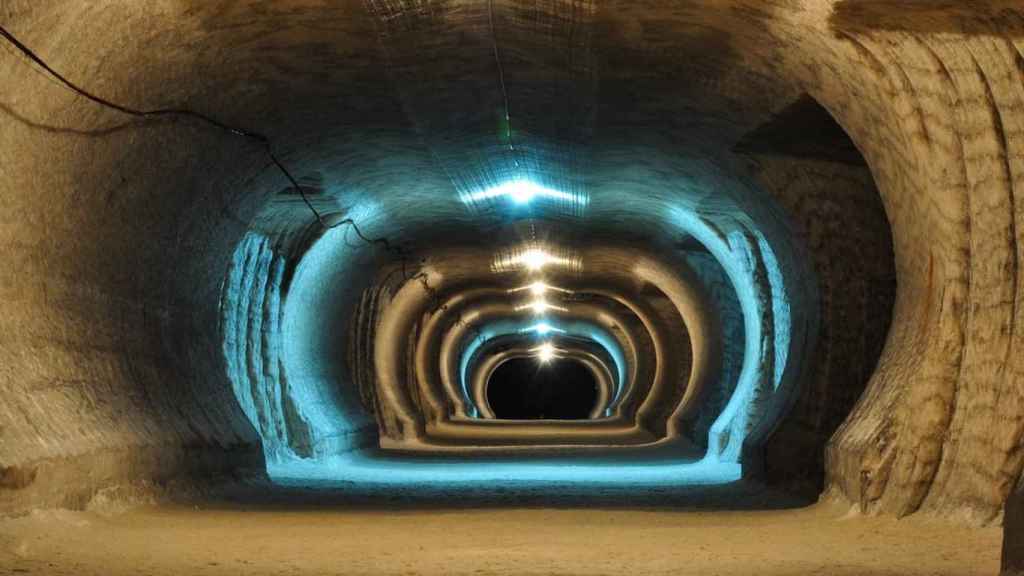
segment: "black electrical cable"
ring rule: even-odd
[[[95,103],[127,115],[142,118],[154,118],[171,116],[188,117],[194,118],[223,131],[254,141],[262,145],[271,161],[297,191],[322,228],[329,229],[345,225],[349,225],[361,240],[368,244],[378,244],[404,260],[406,256],[404,251],[394,246],[385,238],[370,238],[363,234],[354,220],[347,218],[329,225],[322,215],[313,205],[303,189],[289,171],[273,152],[271,141],[266,135],[232,126],[202,113],[182,108],[168,108],[149,110],[138,110],[105,99],[82,88],[54,69],[45,61],[6,29],[0,25],[0,36],[12,45],[26,57],[37,64],[50,75],[70,90]]]
[[[487,0],[489,29],[492,42],[493,53],[498,73],[503,99],[507,132],[508,148],[514,164],[517,169],[519,168],[519,161],[517,151],[514,144],[513,135],[512,122],[510,114],[510,100],[505,79],[505,75],[497,40],[495,25],[493,0]]]
[[[427,274],[422,271],[410,277],[407,272],[409,256],[401,247],[394,246],[385,237],[373,238],[367,237],[352,218],[346,218],[329,225],[318,210],[313,206],[305,192],[290,172],[273,152],[271,141],[266,135],[229,125],[205,114],[184,108],[168,108],[149,110],[138,110],[107,100],[82,88],[54,69],[45,61],[6,29],[0,25],[0,36],[62,84],[75,93],[97,104],[130,116],[142,118],[154,118],[171,116],[192,117],[223,131],[261,144],[269,158],[300,195],[302,200],[323,229],[330,229],[346,225],[352,229],[363,242],[370,245],[380,245],[387,251],[396,255],[400,259],[403,281],[418,280],[435,304],[435,308],[442,308],[438,291],[429,285]]]

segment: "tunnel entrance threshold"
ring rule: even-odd
[[[548,362],[541,362],[531,357],[509,359],[499,365],[490,376],[487,386],[487,399],[491,409],[497,419],[521,420],[587,420],[594,410],[598,397],[597,383],[594,374],[583,364],[575,360],[563,358],[554,359]]]

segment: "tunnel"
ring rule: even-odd
[[[761,573],[772,574],[1024,574],[1024,6],[1017,0],[161,0],[156,1],[4,0],[0,2],[0,257],[0,569],[36,574],[378,574]]]
[[[516,420],[528,419],[545,420],[581,420],[590,419],[598,401],[597,380],[587,363],[569,359],[553,359],[534,361],[530,358],[511,358],[496,367],[487,379],[486,397],[495,419]],[[553,354],[545,349],[537,352],[544,355]]]

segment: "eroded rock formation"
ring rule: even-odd
[[[7,265],[0,290],[0,511],[79,504],[101,487],[131,482],[258,473],[277,456],[314,461],[393,441],[420,449],[445,418],[478,416],[452,381],[460,345],[437,304],[470,289],[514,289],[524,276],[487,284],[494,254],[540,239],[584,255],[579,273],[549,278],[601,296],[583,316],[621,349],[594,360],[636,405],[617,404],[612,391],[602,408],[632,417],[648,392],[663,390],[643,438],[680,438],[702,454],[729,454],[752,477],[846,501],[869,514],[928,514],[978,524],[1005,520],[1007,573],[1022,569],[1018,520],[1024,422],[1024,232],[1024,9],[1015,1],[753,0],[660,2],[307,2],[303,0],[105,4],[65,0],[8,0],[0,9],[0,23],[58,71],[96,95],[135,108],[187,108],[263,135],[303,188],[299,195],[257,143],[188,116],[136,119],[74,94],[12,47],[0,53],[0,184],[6,217],[0,223],[0,251]],[[542,187],[520,197],[481,193],[524,176]],[[649,330],[629,302],[649,303]],[[501,316],[497,299],[472,312]],[[604,261],[587,248],[626,251]]]

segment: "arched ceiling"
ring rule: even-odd
[[[905,514],[921,510],[988,521],[997,515],[1020,475],[1024,408],[1020,389],[1021,218],[1024,46],[1021,9],[1012,2],[980,2],[971,11],[948,3],[855,0],[727,1],[276,1],[95,3],[61,0],[8,0],[0,10],[0,24],[75,83],[114,102],[141,109],[182,107],[263,135],[327,224],[352,219],[367,238],[385,238],[394,251],[361,241],[348,224],[327,231],[258,143],[184,115],[145,121],[105,108],[66,89],[7,43],[0,55],[0,76],[13,79],[0,96],[0,183],[8,216],[0,225],[0,251],[16,273],[2,280],[0,466],[16,491],[0,492],[5,509],[70,498],[58,480],[77,469],[95,469],[95,486],[135,473],[156,476],[256,467],[281,456],[314,461],[389,439],[420,450],[435,424],[414,393],[421,381],[401,362],[421,322],[443,312],[430,304],[466,289],[505,288],[537,279],[526,271],[511,280],[486,262],[529,245],[587,254],[569,284],[623,275],[623,299],[648,305],[651,329],[621,338],[624,373],[654,375],[672,359],[667,397],[680,404],[704,349],[718,350],[714,379],[692,413],[662,405],[660,420],[635,427],[788,484],[818,483],[867,510]],[[646,325],[606,297],[573,320],[595,323],[617,314],[633,327]],[[689,364],[651,343],[686,333]],[[492,190],[522,181],[536,187],[528,203]],[[622,256],[602,260],[595,245]]]

